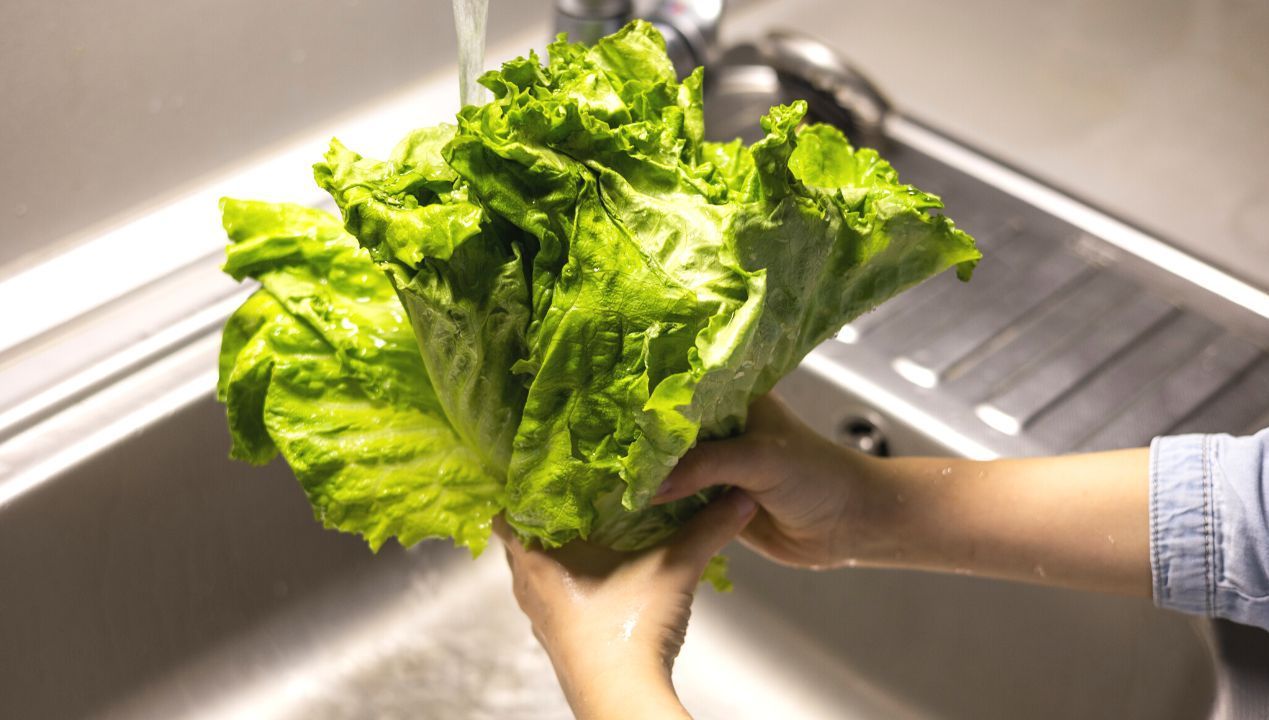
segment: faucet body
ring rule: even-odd
[[[555,34],[566,33],[571,41],[592,44],[600,38],[617,31],[634,17],[634,4],[632,0],[555,0]]]
[[[684,77],[696,67],[705,64],[714,58],[718,26],[725,7],[725,0],[662,0],[647,18],[662,34],[666,41],[667,53],[680,77]],[[571,40],[590,43],[621,28],[635,16],[633,0],[556,0],[555,23],[556,33],[566,32]]]

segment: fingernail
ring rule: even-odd
[[[744,518],[749,516],[756,510],[756,504],[753,498],[746,492],[739,490],[734,490],[735,496],[733,500],[738,516]]]

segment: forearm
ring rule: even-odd
[[[855,459],[863,464],[860,499],[844,522],[857,528],[850,546],[860,564],[956,572],[1083,589],[1149,596],[1151,592],[1148,501],[1148,450],[1137,449],[1087,455],[980,462],[939,458]]]

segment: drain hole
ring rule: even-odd
[[[840,423],[837,440],[839,444],[854,450],[880,457],[888,457],[890,453],[887,441],[884,435],[874,422],[864,417],[854,416],[846,419]]]

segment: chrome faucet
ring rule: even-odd
[[[632,19],[634,14],[634,4],[632,0],[555,0],[555,33],[568,33],[569,40],[591,44],[602,37],[617,31]]]
[[[680,77],[686,76],[696,67],[714,59],[717,31],[725,6],[725,0],[663,0],[646,18],[662,33],[666,41],[667,53]],[[621,28],[634,17],[634,4],[632,0],[556,0],[556,32],[566,32],[571,40],[590,43]]]

